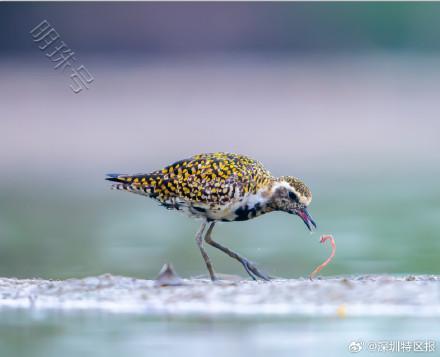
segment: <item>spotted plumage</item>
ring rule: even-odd
[[[162,169],[148,173],[132,175],[118,174],[109,174],[107,180],[115,182],[112,188],[151,197],[167,208],[181,211],[191,217],[203,219],[202,228],[209,224],[208,232],[205,236],[205,241],[210,242],[210,233],[216,221],[241,221],[251,219],[268,212],[279,210],[299,215],[309,228],[315,224],[307,212],[306,207],[310,204],[312,197],[311,192],[301,180],[290,176],[275,177],[259,162],[247,156],[228,153],[219,153],[200,154],[174,163]],[[242,258],[234,257],[242,263],[251,276],[266,277],[254,267],[246,266]],[[216,247],[228,253],[234,253],[214,242]],[[214,274],[207,261],[212,280]],[[203,255],[203,247],[199,244],[201,250]]]

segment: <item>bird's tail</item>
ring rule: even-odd
[[[149,175],[140,174],[140,175],[113,174],[112,174],[107,174],[106,181],[116,182],[111,186],[112,189],[121,190],[148,196],[152,195],[154,192],[154,187],[150,184]]]

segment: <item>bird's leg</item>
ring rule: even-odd
[[[231,257],[237,260],[242,264],[246,271],[253,280],[257,280],[257,277],[268,282],[271,278],[266,274],[258,270],[254,264],[247,259],[243,257],[237,253],[221,245],[215,241],[211,237],[211,233],[214,227],[215,223],[216,222],[212,222],[209,227],[205,235],[205,241],[212,246],[222,251]]]
[[[210,259],[203,246],[203,232],[206,226],[206,222],[203,222],[196,235],[196,242],[199,248],[204,259],[206,265],[209,272],[210,277],[212,281],[215,281],[216,279],[212,264]]]

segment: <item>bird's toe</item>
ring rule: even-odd
[[[254,263],[246,260],[245,264],[245,268],[249,275],[255,280],[258,280],[254,277],[257,277],[265,281],[270,281],[271,279],[272,278],[265,273],[259,270]]]

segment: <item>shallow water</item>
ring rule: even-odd
[[[110,357],[123,355],[150,356],[188,355],[195,356],[239,356],[248,355],[265,356],[269,355],[286,356],[298,355],[305,356],[332,356],[354,355],[348,352],[348,346],[351,341],[362,341],[366,343],[370,341],[397,340],[438,339],[439,319],[395,318],[346,319],[332,318],[239,318],[235,317],[215,318],[199,318],[152,317],[102,313],[98,312],[74,313],[8,310],[1,312],[0,337],[2,356],[64,357],[79,356]]]

